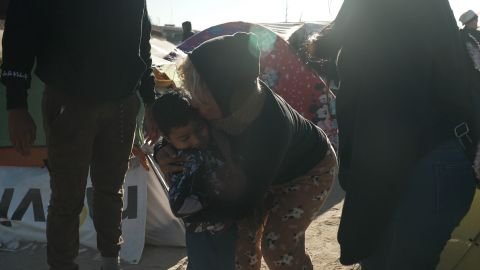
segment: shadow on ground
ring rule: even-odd
[[[48,270],[48,267],[46,263],[46,245],[42,243],[40,244],[37,243],[24,250],[12,252],[0,252],[0,269],[5,270]],[[144,250],[141,262],[139,264],[135,265],[124,263],[122,264],[123,270],[136,270],[145,269],[166,270],[178,265],[181,260],[186,256],[185,248],[178,248],[160,247],[147,245]],[[80,270],[93,270],[100,269],[100,256],[98,252],[92,249],[81,247],[77,261],[80,266]]]

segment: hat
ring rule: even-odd
[[[478,17],[478,15],[472,10],[468,10],[468,11],[464,13],[460,16],[459,21],[463,23],[464,25],[471,21],[472,20]]]
[[[231,99],[235,91],[245,91],[253,88],[259,75],[260,69],[259,63],[260,51],[258,44],[257,36],[252,33],[239,32],[232,35],[228,35],[222,36],[208,40],[196,47],[193,51],[189,53],[189,58],[195,68],[201,77],[205,82],[216,102],[224,113],[230,113],[230,108]]]

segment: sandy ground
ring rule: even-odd
[[[353,268],[343,266],[338,262],[339,248],[336,238],[343,202],[343,191],[336,185],[324,206],[324,211],[311,225],[307,231],[307,250],[313,261],[316,270],[345,270]],[[124,270],[156,269],[157,270],[185,270],[186,266],[185,249],[181,248],[158,247],[154,246],[146,246],[140,263],[136,265],[124,264],[123,266]],[[12,252],[0,252],[0,270],[48,270],[45,260],[46,251],[44,243],[24,243],[18,251]],[[98,251],[82,247],[77,261],[80,265],[80,270],[89,270],[100,269],[100,263]],[[267,265],[263,265],[261,270],[268,269]]]

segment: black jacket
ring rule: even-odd
[[[467,50],[470,56],[471,64],[473,68],[473,69],[477,71],[475,75],[478,77],[480,74],[480,31],[467,28],[462,28],[464,29],[460,30],[461,36],[463,41],[467,47]]]
[[[0,19],[5,19],[6,15],[7,8],[9,3],[9,0],[2,0],[4,1],[0,1]]]
[[[475,44],[480,43],[480,31],[472,29],[466,28],[461,29],[460,32],[465,42],[470,42]]]
[[[330,34],[334,40],[330,43],[341,49],[338,61],[338,67],[341,82],[337,97],[337,117],[339,128],[339,180],[346,193],[338,237],[341,248],[341,263],[346,264],[357,263],[370,255],[376,248],[392,217],[405,190],[408,174],[418,160],[443,141],[454,139],[453,128],[462,121],[468,121],[473,130],[479,123],[472,97],[474,93],[468,84],[466,53],[462,46],[455,20],[447,0],[345,0]]]
[[[247,192],[241,202],[243,210],[237,212],[246,214],[250,210],[259,206],[261,201],[271,186],[282,185],[306,173],[322,160],[329,148],[329,142],[324,132],[310,121],[304,118],[279,96],[270,89],[262,82],[262,88],[266,95],[264,105],[259,115],[245,130],[238,134],[230,134],[229,139],[232,146],[232,153],[236,154],[242,169],[247,174],[248,184]]]
[[[3,39],[3,59],[1,79],[7,89],[7,109],[26,106],[26,90],[30,87],[31,71],[35,64],[35,74],[45,83],[67,91],[73,95],[92,98],[101,102],[120,99],[129,95],[138,89],[144,101],[148,103],[154,101],[154,78],[152,72],[149,40],[151,27],[147,12],[145,0],[84,0],[80,1],[66,0],[12,0],[8,9]]]

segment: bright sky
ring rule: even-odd
[[[150,14],[153,23],[158,25],[173,24],[180,26],[183,21],[190,20],[194,29],[201,30],[220,23],[240,20],[250,22],[281,22],[285,21],[286,8],[288,2],[288,21],[292,22],[305,21],[329,21],[334,19],[343,1],[344,0],[147,0]],[[480,14],[480,1],[470,0],[450,0],[450,3],[457,19],[464,12],[470,8]]]

